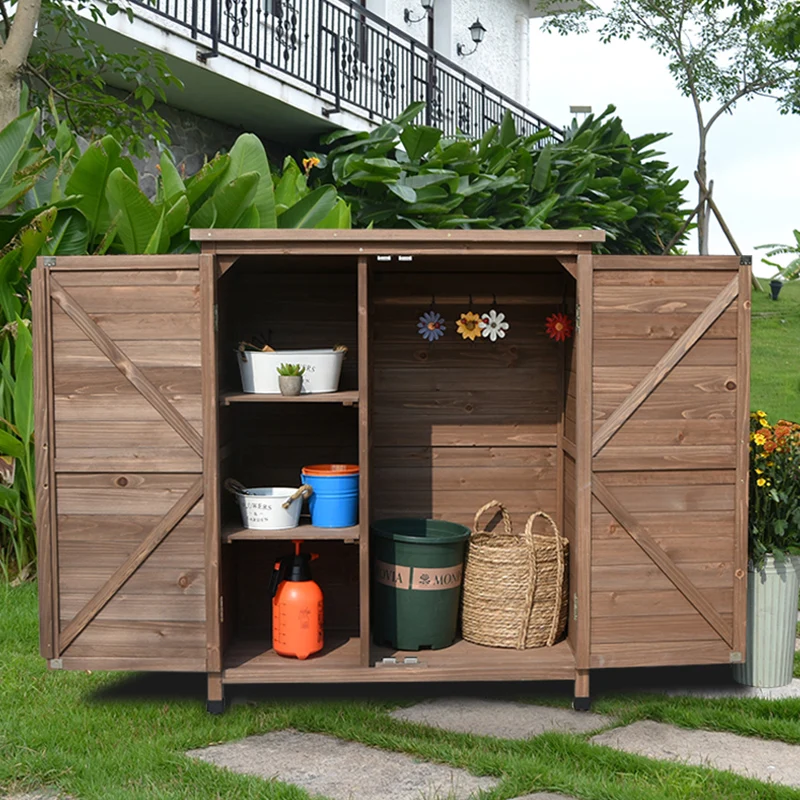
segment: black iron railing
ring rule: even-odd
[[[549,127],[555,140],[563,140],[563,131],[496,90],[352,0],[130,0],[136,6],[171,21],[172,26],[183,28],[200,47],[198,58],[204,62],[220,53],[220,48],[243,55],[266,73],[280,72],[309,87],[329,105],[322,112],[328,117],[347,107],[356,109],[376,120],[392,119],[413,101],[426,101],[425,120],[451,134],[458,131],[477,138],[492,125],[500,123],[507,109],[514,117],[518,133],[528,135]]]

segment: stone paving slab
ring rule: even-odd
[[[588,712],[578,712],[568,709],[547,707],[515,702],[464,697],[430,699],[408,708],[398,709],[389,714],[395,719],[422,724],[454,732],[508,739],[527,739],[549,731],[583,733],[598,730],[614,723],[614,718]]]
[[[761,781],[777,783],[793,787],[800,787],[800,746],[736,735],[731,733],[700,730],[690,730],[652,721],[639,721],[628,726],[608,731],[593,737],[590,742],[655,759],[709,767],[718,770],[726,770]]]
[[[747,686],[736,683],[727,684],[720,686],[686,687],[665,690],[664,693],[669,696],[678,696],[695,697],[707,699],[712,699],[728,697],[743,698],[753,698],[773,700],[800,698],[800,679],[795,679],[786,686],[770,688],[762,688]]]
[[[284,730],[246,738],[238,742],[189,751],[187,756],[237,772],[270,780],[274,779],[299,786],[312,795],[319,795],[336,800],[442,800],[467,800],[493,788],[499,783],[495,778],[477,777],[465,771],[444,765],[424,762],[404,754],[387,751],[323,735]]]

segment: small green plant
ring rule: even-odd
[[[785,267],[778,263],[765,258],[761,259],[763,263],[776,268],[777,272],[772,276],[772,280],[780,278],[786,281],[796,280],[800,275],[800,230],[796,229],[793,231],[795,238],[795,243],[791,244],[779,244],[775,243],[758,246],[755,249],[765,249],[770,248],[766,254],[771,258],[780,255],[789,254],[795,256]]]
[[[282,363],[277,369],[277,371],[280,376],[301,376],[306,372],[305,367],[298,364],[288,364]]]

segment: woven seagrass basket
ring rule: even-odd
[[[462,604],[462,635],[464,639],[481,645],[522,649],[553,645],[565,632],[567,616],[567,578],[568,540],[561,536],[553,519],[541,510],[528,518],[522,537],[513,533],[511,520],[505,507],[497,501],[490,501],[477,512],[469,544],[464,576]],[[504,530],[490,532],[479,527],[482,515],[492,509],[500,510]],[[549,523],[550,534],[546,535],[534,534],[534,525],[539,516]]]

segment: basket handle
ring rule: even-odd
[[[484,513],[494,508],[499,509],[502,516],[504,531],[505,536],[512,536],[512,522],[507,510],[503,504],[496,500],[491,500],[479,509],[476,513],[474,520],[472,536],[479,531],[479,520]]]
[[[305,499],[308,499],[313,492],[313,488],[309,485],[303,484],[282,504],[282,508],[288,509],[293,502],[303,495]]]
[[[230,478],[224,479],[223,485],[226,490],[232,494],[236,495],[241,494],[249,494],[249,489],[236,479]]]
[[[535,542],[533,531],[533,525],[538,517],[542,517],[548,521],[557,545],[557,553],[558,567],[555,596],[551,619],[551,628],[548,637],[547,646],[551,646],[554,642],[558,623],[565,568],[563,541],[557,526],[552,517],[545,512],[540,510],[530,515],[525,526],[524,537],[528,553],[529,577],[523,623],[518,636],[517,649],[524,649],[527,641],[528,627],[533,608],[537,579],[537,566]]]

